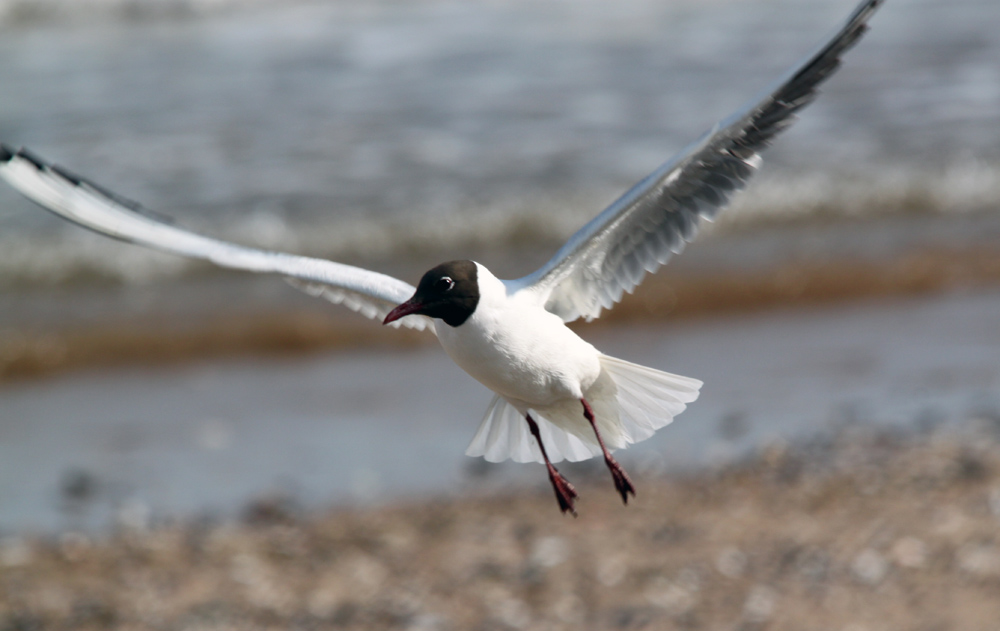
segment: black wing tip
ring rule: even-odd
[[[0,161],[8,161],[16,157],[27,161],[40,171],[55,174],[76,186],[84,184],[89,184],[85,179],[77,175],[65,168],[55,164],[50,164],[40,157],[27,149],[23,147],[13,151],[9,146],[0,144]]]
[[[53,172],[76,186],[82,185],[85,181],[83,178],[64,168],[55,164],[49,165],[49,171]]]
[[[79,175],[59,165],[48,163],[40,157],[23,147],[15,150],[7,145],[0,143],[0,163],[8,162],[16,157],[27,161],[40,171],[57,176],[77,187],[84,187],[129,210],[165,224],[175,224],[172,217],[151,211],[139,203],[118,194],[105,187]]]
[[[862,4],[858,11],[859,14],[868,13],[869,14],[875,10],[880,6],[885,3],[885,0],[869,0],[863,3]]]
[[[822,51],[818,53],[812,62],[802,69],[803,73],[818,71],[821,76],[814,78],[816,85],[822,83],[831,76],[839,65],[841,56],[856,45],[870,28],[869,21],[879,7],[883,4],[886,0],[865,0],[855,10],[841,28],[839,34],[832,38]]]
[[[845,25],[845,30],[849,30],[853,26],[865,24],[871,16],[886,0],[862,0],[851,14]]]
[[[46,162],[41,158],[25,148],[23,147],[14,152],[14,156],[23,159],[27,161],[40,170],[45,170],[48,166]]]
[[[52,168],[42,158],[25,148],[21,147],[16,149],[4,143],[0,143],[0,163],[6,163],[11,161],[15,158],[19,158],[31,163],[37,170],[46,170]]]
[[[868,23],[871,18],[881,5],[884,4],[885,0],[865,0],[858,6],[842,28],[840,39],[840,52],[844,52],[855,45],[870,27]]]
[[[776,92],[772,93],[770,101],[755,116],[751,128],[746,131],[742,142],[746,144],[768,146],[774,137],[794,121],[796,112],[810,103],[819,95],[820,87],[841,67],[843,55],[857,44],[869,28],[868,21],[885,0],[863,0],[837,32],[811,59],[796,71]]]

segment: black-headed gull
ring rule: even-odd
[[[701,381],[666,373],[604,355],[565,325],[580,318],[592,321],[692,240],[702,219],[712,220],[734,192],[743,188],[760,163],[759,152],[794,120],[794,113],[815,98],[817,87],[839,67],[841,55],[867,30],[866,22],[884,0],[864,0],[832,37],[756,99],[716,125],[694,143],[646,177],[576,233],[546,264],[530,275],[511,281],[498,280],[484,265],[471,261],[451,261],[426,272],[417,287],[383,274],[330,261],[249,248],[197,235],[160,221],[137,204],[27,152],[0,145],[0,175],[23,194],[49,210],[90,229],[121,240],[238,269],[283,275],[299,288],[389,324],[433,331],[452,360],[496,394],[466,454],[493,461],[544,462],[561,510],[575,514],[576,490],[552,465],[562,460],[578,461],[602,454],[623,501],[635,493],[631,480],[609,452],[648,438],[698,397]]]

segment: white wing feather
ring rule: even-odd
[[[293,285],[309,293],[343,305],[370,318],[382,319],[397,305],[411,297],[416,289],[408,283],[386,275],[326,260],[250,248],[195,234],[167,224],[140,206],[62,168],[47,163],[23,149],[15,151],[0,144],[0,176],[20,192],[46,209],[84,227],[120,240],[192,258],[206,260],[223,267],[262,273],[272,273],[286,276]],[[433,328],[429,318],[412,314],[393,323],[420,330]]]
[[[742,189],[761,163],[759,152],[781,131],[794,122],[794,113],[812,101],[817,94],[817,87],[839,67],[841,55],[853,45],[867,29],[867,21],[884,0],[864,0],[832,37],[756,99],[716,125],[694,143],[645,178],[578,231],[546,264],[530,275],[508,283],[512,290],[535,292],[538,302],[567,322],[583,317],[591,321],[639,284],[647,272],[654,272],[693,239],[702,219],[712,220],[733,194]]]

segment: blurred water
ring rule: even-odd
[[[515,2],[456,1],[291,3],[100,0],[87,2],[0,3],[0,139],[27,146],[156,209],[177,215],[184,224],[246,242],[340,258],[386,259],[416,248],[446,250],[490,240],[533,239],[554,244],[706,128],[754,95],[818,42],[853,8],[853,0],[778,0]],[[870,32],[798,124],[769,151],[761,179],[729,215],[743,219],[823,210],[860,214],[902,209],[951,212],[995,206],[1000,190],[1000,4],[992,0],[894,0],[875,15]],[[136,281],[184,273],[186,265],[107,243],[50,219],[4,187],[0,189],[0,283],[47,283],[88,273]]]
[[[410,352],[363,352],[283,362],[219,361],[181,368],[127,369],[77,375],[0,389],[0,530],[103,527],[120,519],[234,515],[250,499],[277,492],[312,507],[333,502],[378,502],[471,490],[547,484],[542,465],[495,465],[463,456],[491,395],[461,371],[436,347]],[[892,301],[877,301],[845,307],[725,317],[663,327],[601,328],[586,336],[608,354],[705,380],[701,398],[652,438],[618,454],[634,474],[642,501],[642,479],[658,473],[725,463],[760,445],[805,439],[851,427],[893,427],[911,430],[963,427],[975,421],[1000,432],[1000,330],[996,325],[1000,294],[992,292]],[[603,464],[597,460],[562,469],[578,480],[588,468],[603,480]]]
[[[815,44],[853,8],[853,0],[583,0],[572,2],[412,1],[273,2],[261,0],[0,0],[0,140],[23,145],[199,229],[244,242],[363,262],[416,279],[421,269],[399,261],[414,253],[461,252],[530,244],[539,258],[639,178],[762,88]],[[307,503],[393,497],[522,480],[546,483],[536,466],[478,468],[461,455],[490,397],[434,348],[403,354],[369,352],[283,362],[215,361],[187,367],[112,370],[0,387],[0,529],[104,526],[114,515],[226,513],[268,489],[291,493]],[[727,270],[768,259],[771,251],[850,257],[911,243],[911,232],[930,231],[953,246],[995,233],[995,221],[949,222],[958,212],[996,209],[1000,191],[1000,4],[993,0],[891,0],[873,20],[872,30],[796,126],[767,153],[762,176],[725,217],[747,223],[786,215],[902,213],[891,225],[770,233],[741,247],[701,248],[674,264],[713,257]],[[728,459],[769,440],[802,437],[850,422],[912,426],[1000,415],[995,294],[708,321],[661,328],[597,331],[591,337],[605,352],[706,380],[705,396],[670,428],[629,454],[630,466],[646,473]],[[190,279],[192,268],[178,259],[109,241],[52,218],[0,186],[0,326],[50,325],[88,313],[92,322],[135,303],[165,305],[166,319],[189,313],[173,300],[223,301],[234,309],[262,309],[287,302],[289,292],[246,281]],[[150,284],[139,291],[72,287],[45,293],[50,284],[94,277]]]

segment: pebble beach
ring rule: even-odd
[[[7,537],[0,542],[0,629],[243,630],[300,629],[416,630],[691,629],[989,629],[1000,617],[1000,427],[996,418],[972,422],[958,435],[847,432],[834,439],[796,447],[775,445],[740,463],[692,475],[640,479],[639,496],[623,507],[599,467],[577,472],[581,497],[578,519],[560,515],[549,489],[541,483],[523,492],[409,502],[381,508],[302,513],[292,505],[264,501],[248,506],[238,524],[186,523],[122,528],[96,538],[73,532],[47,537]]]

